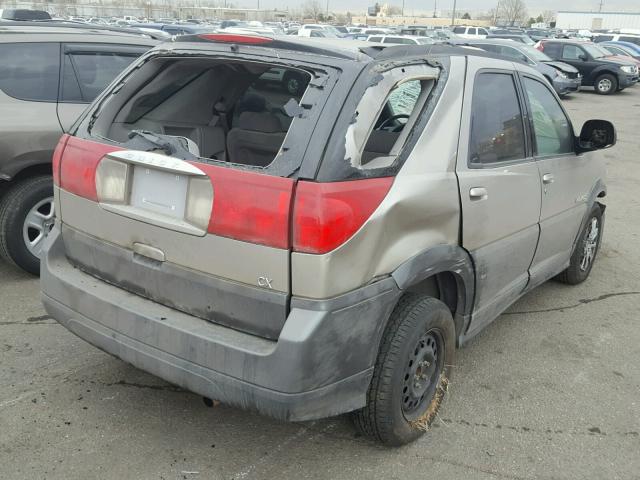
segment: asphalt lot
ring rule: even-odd
[[[40,304],[38,280],[0,262],[0,478],[5,479],[239,479],[288,478],[352,479],[497,478],[520,479],[558,478],[593,479],[640,478],[640,330],[637,323],[640,300],[640,237],[640,213],[638,193],[640,182],[640,85],[608,98],[583,91],[564,102],[578,128],[588,118],[608,118],[618,126],[618,146],[603,153],[609,169],[606,228],[603,246],[589,280],[576,288],[550,282],[523,298],[459,353],[450,391],[431,432],[414,444],[398,449],[386,449],[356,435],[347,417],[299,424],[285,424],[224,406],[206,409],[200,397],[167,384],[93,348],[48,318]]]

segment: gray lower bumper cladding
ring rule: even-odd
[[[380,339],[387,320],[400,294],[394,280],[388,278],[336,298],[320,301],[293,298],[289,315],[277,341],[257,337],[180,312],[109,284],[77,269],[67,260],[58,224],[48,237],[41,269],[42,299],[47,312],[69,330],[95,346],[141,369],[195,393],[229,404],[284,420],[297,421],[328,417],[357,409],[364,406]]]

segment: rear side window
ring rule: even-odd
[[[531,112],[531,118],[535,136],[536,152],[537,156],[557,155],[573,152],[574,134],[570,123],[556,99],[545,85],[533,79],[525,78],[524,85]]]
[[[468,32],[468,34],[472,35],[476,35],[477,33],[477,29],[475,28],[470,28]]]
[[[511,47],[504,46],[500,46],[498,51],[500,55],[522,62],[527,63],[531,63],[527,57],[522,53],[516,49]]]
[[[382,41],[382,37],[378,37],[380,36],[376,37],[371,37],[367,40],[369,41],[374,42],[380,42]]]
[[[619,41],[624,41],[636,44],[636,45],[640,45],[640,37],[623,36],[619,36]]]
[[[402,68],[396,68],[382,74],[382,81],[366,90],[355,112],[354,121],[347,129],[345,141],[345,158],[349,160],[352,167],[367,169],[390,167],[402,151],[409,136],[414,129],[434,83],[434,72],[422,66],[409,66]]]
[[[511,74],[491,73],[482,73],[476,77],[473,94],[470,139],[470,163],[477,165],[516,161],[525,157],[524,127],[522,113],[513,77]]]
[[[9,96],[22,100],[50,102],[57,102],[60,67],[60,45],[56,43],[6,43],[0,45],[0,89]]]
[[[456,27],[453,29],[453,33],[460,34],[464,34],[466,30],[466,28],[464,27]]]
[[[65,54],[63,77],[62,101],[73,102],[91,102],[120,73],[138,56],[128,55],[112,52],[82,52],[82,53]]]
[[[384,43],[406,44],[414,45],[416,42],[411,39],[407,38],[399,37],[386,37]]]
[[[551,57],[552,58],[559,58],[561,54],[562,46],[561,44],[545,42],[543,48],[544,53]]]
[[[584,54],[584,51],[579,47],[575,45],[564,45],[562,56],[563,59],[572,60],[579,60],[580,56]]]
[[[613,39],[613,35],[597,35],[594,40],[596,43],[600,42],[609,41]]]

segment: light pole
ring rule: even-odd
[[[433,18],[436,18],[437,16],[437,0],[434,0],[434,9]]]
[[[404,17],[404,10],[405,4],[405,0],[403,0],[402,3],[401,16]]]
[[[454,0],[453,6],[452,17],[452,26],[455,26],[455,22],[456,4],[456,0]]]

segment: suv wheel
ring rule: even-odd
[[[595,89],[598,94],[606,95],[611,94],[617,91],[618,87],[618,83],[616,78],[610,74],[604,74],[596,78],[595,84]]]
[[[558,276],[558,279],[564,283],[575,285],[584,281],[588,278],[600,246],[603,230],[603,221],[602,208],[596,202],[591,211],[589,217],[581,233],[575,249],[571,257],[569,267]]]
[[[5,193],[0,205],[0,256],[11,261],[26,271],[35,275],[39,275],[40,258],[44,240],[53,226],[54,218],[53,187],[51,175],[30,178],[20,182]]]
[[[303,86],[303,82],[300,76],[290,72],[287,72],[284,76],[283,80],[283,84],[287,92],[292,95],[298,95],[302,93]]]
[[[436,299],[419,294],[406,294],[400,301],[392,314],[383,336],[367,398],[367,406],[353,414],[356,427],[363,433],[389,445],[403,445],[416,439],[428,430],[446,392],[455,353],[455,330],[451,313],[446,305]]]

